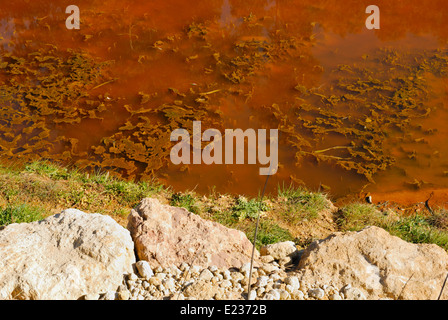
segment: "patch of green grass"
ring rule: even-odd
[[[356,202],[347,205],[341,208],[339,212],[339,216],[337,222],[342,231],[358,231],[364,228],[364,227],[374,225],[382,227],[386,224],[385,217],[381,212],[376,209],[373,205]]]
[[[150,197],[159,192],[163,190],[163,186],[149,183],[144,181],[140,182],[136,182],[130,181],[120,180],[116,178],[110,179],[110,178],[105,180],[101,183],[104,187],[106,191],[114,196],[120,204],[121,204],[133,207],[137,205],[139,201],[146,197]],[[95,179],[98,181],[98,178]]]
[[[7,225],[13,223],[19,223],[26,222],[26,223],[43,219],[44,217],[45,211],[43,208],[32,206],[27,204],[15,205],[8,204],[5,208],[0,208],[0,225]]]
[[[271,220],[260,220],[255,245],[258,250],[263,246],[266,245],[283,241],[294,241],[294,238],[288,230],[281,227],[275,222]],[[251,227],[245,232],[248,238],[252,243],[253,241],[256,227],[255,224],[251,224]]]
[[[173,193],[170,200],[170,205],[180,207],[182,207],[193,213],[198,214],[200,211],[200,209],[196,199],[192,194]]]
[[[278,196],[284,199],[284,208],[281,213],[284,220],[290,223],[294,224],[302,220],[306,219],[310,220],[318,217],[319,212],[329,208],[329,202],[326,195],[320,192],[312,192],[304,188],[294,188],[291,186],[287,187],[283,186],[278,188]]]
[[[69,171],[68,169],[48,161],[43,160],[41,161],[35,161],[26,165],[24,171],[37,174],[41,176],[45,176],[55,180],[64,179],[68,179],[77,172],[74,170]]]
[[[392,234],[412,243],[433,243],[438,245],[448,251],[448,231],[433,226],[431,222],[431,217],[426,217],[419,215],[409,217],[405,217],[387,226],[386,229]]]
[[[0,166],[0,204],[10,206],[23,203],[36,203],[45,208],[46,214],[52,214],[69,207],[89,212],[95,212],[112,215],[124,223],[124,212],[135,206],[145,197],[158,196],[158,193],[165,194],[169,191],[161,184],[153,180],[137,182],[124,180],[114,177],[110,177],[107,172],[101,172],[87,173],[75,168],[64,168],[46,161],[36,161],[25,165],[7,166]]]
[[[406,241],[413,243],[433,243],[438,245],[448,251],[448,217],[445,211],[437,211],[434,215],[426,216],[419,214],[391,219],[385,214],[376,209],[374,205],[359,203],[351,203],[341,208],[339,212],[339,216],[337,223],[342,231],[358,231],[368,226],[377,226],[383,228],[391,234],[397,236]]]

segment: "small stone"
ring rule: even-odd
[[[255,300],[257,296],[257,292],[255,290],[251,290],[248,297],[248,300]]]
[[[284,283],[291,286],[293,291],[300,289],[300,285],[299,280],[297,276],[289,276],[286,278],[285,279]]]
[[[300,290],[296,290],[298,291],[294,291],[291,295],[292,299],[297,300],[304,300],[304,293]]]
[[[153,277],[149,279],[149,283],[154,286],[158,286],[162,283],[162,279],[161,279],[157,277]]]
[[[149,261],[141,260],[137,262],[136,263],[135,265],[139,273],[142,278],[147,279],[151,278],[154,274],[154,273],[148,262]]]
[[[360,289],[351,287],[349,288],[344,288],[343,294],[344,292],[345,299],[350,300],[366,300],[366,298],[364,294]]]
[[[163,284],[164,284],[164,285],[167,290],[171,290],[175,289],[175,281],[171,278],[169,278],[165,280]]]
[[[275,300],[273,295],[269,293],[266,293],[263,298],[265,300]]]
[[[125,290],[117,292],[117,299],[120,300],[129,300],[130,296],[130,292],[128,290]]]
[[[244,277],[244,275],[239,272],[231,272],[231,276],[234,281],[241,281]]]
[[[281,276],[277,273],[272,273],[269,277],[272,281],[276,281],[281,279]]]
[[[232,285],[231,281],[227,280],[225,280],[221,282],[221,287],[226,288],[228,288],[232,286]]]
[[[268,276],[260,276],[257,281],[256,285],[259,287],[264,287],[268,284],[269,278]]]
[[[331,294],[329,297],[329,300],[342,300],[342,297],[337,293],[333,293],[335,294]]]
[[[199,279],[202,280],[209,281],[213,278],[213,274],[211,270],[207,269],[204,269],[199,275]]]
[[[116,298],[116,292],[114,291],[108,291],[99,299],[102,300],[115,300]]]
[[[136,281],[138,278],[138,277],[135,273],[132,273],[128,274],[128,280],[132,281]]]
[[[180,272],[181,271],[185,271],[188,270],[189,267],[187,263],[184,262],[183,261],[179,267]]]
[[[163,272],[161,273],[159,273],[154,276],[158,278],[160,279],[163,280],[167,277],[167,274]]]
[[[279,291],[278,289],[280,296],[280,300],[286,300],[290,299],[290,295],[286,290],[282,289],[280,289]]]
[[[231,274],[232,273],[228,270],[225,270],[223,273],[223,278],[226,280],[230,280],[232,279]]]
[[[82,299],[83,300],[98,300],[100,299],[100,295],[98,294],[87,294],[83,296]]]
[[[258,268],[258,275],[260,276],[267,275],[267,274],[264,270],[260,268],[259,270]]]
[[[193,275],[198,275],[202,268],[200,266],[196,265],[195,265],[191,267],[190,272]]]
[[[274,264],[270,263],[266,263],[262,265],[261,269],[268,274],[272,273],[273,272],[278,270],[280,268]]]
[[[262,256],[271,255],[274,259],[279,260],[287,257],[291,259],[295,259],[298,254],[298,251],[293,241],[286,241],[284,242],[279,242],[274,244],[270,244],[262,247],[260,250],[260,255]]]
[[[346,292],[344,291],[348,290],[352,288],[352,286],[349,282],[348,284],[344,286],[341,290],[341,292]]]
[[[219,278],[217,276],[213,276],[211,280],[212,284],[216,285],[219,281]]]
[[[217,287],[212,285],[211,283],[203,280],[198,280],[193,283],[185,288],[184,293],[185,296],[198,299],[201,300],[208,300],[214,297],[218,291]]]
[[[250,272],[250,268],[251,264],[250,263],[246,263],[241,266],[240,271],[245,277],[248,277]]]
[[[213,273],[217,272],[218,271],[218,267],[214,265],[212,265],[208,267],[208,270]]]
[[[261,262],[264,263],[270,263],[274,261],[275,259],[270,255],[264,255],[266,256],[261,256],[260,259]]]
[[[178,276],[181,275],[182,271],[180,269],[175,266],[173,266],[172,269],[172,273],[174,276]]]
[[[273,300],[280,300],[280,292],[278,290],[274,289],[271,290],[267,293],[273,296]]]
[[[155,273],[159,273],[163,272],[163,268],[161,266],[157,266],[154,270]]]
[[[323,299],[323,298],[325,294],[324,290],[323,290],[320,288],[314,288],[316,289],[311,289],[308,291],[308,295],[311,297],[318,299]]]

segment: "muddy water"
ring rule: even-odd
[[[159,1],[86,1],[23,1],[2,4],[0,11],[0,84],[1,88],[0,149],[4,161],[25,161],[44,158],[87,169],[109,171],[130,179],[157,179],[177,190],[215,191],[258,195],[267,177],[258,175],[261,164],[173,165],[170,161],[170,132],[181,127],[191,131],[193,121],[201,120],[203,129],[279,129],[279,171],[269,179],[268,191],[275,192],[280,184],[303,184],[314,190],[325,189],[335,197],[371,192],[376,200],[425,201],[431,191],[448,188],[448,161],[447,50],[448,30],[445,26],[448,10],[447,1],[377,1],[381,14],[381,30],[366,30],[366,7],[372,3],[364,1],[247,1],[213,0],[190,2],[177,0]],[[81,9],[80,30],[67,30],[65,8],[74,3]]]

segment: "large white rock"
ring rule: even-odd
[[[437,299],[448,271],[448,253],[436,244],[413,244],[391,235],[383,229],[371,226],[357,232],[336,233],[323,240],[314,242],[306,249],[301,258],[299,265],[302,281],[309,284],[326,284],[342,289],[348,284],[357,289],[356,293],[343,292],[349,296],[371,299],[387,298],[398,299]],[[445,288],[442,298],[448,300],[448,292]]]
[[[88,214],[75,209],[69,209],[44,220],[30,223],[12,224],[0,229],[0,299],[25,299],[54,300],[77,299],[84,295],[92,295],[114,290],[121,284],[124,273],[129,273],[133,271],[132,266],[135,262],[134,247],[129,231],[118,224],[111,217],[98,214]]]

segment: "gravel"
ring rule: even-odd
[[[117,288],[116,292],[111,291],[102,293],[96,296],[84,297],[88,299],[113,300],[167,300],[171,299],[188,300],[204,299],[233,300],[246,299],[249,271],[249,265],[243,265],[240,269],[235,268],[222,270],[214,266],[203,268],[196,266],[191,267],[184,263],[179,266],[174,266],[167,268],[159,268],[152,269],[147,261],[138,261],[135,265],[136,272],[124,276],[123,284]],[[273,260],[268,263],[263,263],[257,268],[253,268],[249,300],[342,300],[348,296],[348,289],[354,290],[349,284],[340,289],[326,284],[318,285],[301,282],[299,272],[286,270]],[[358,293],[355,298],[360,298]]]

